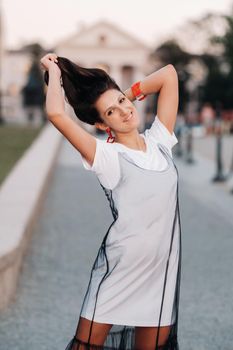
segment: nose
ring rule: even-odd
[[[122,108],[121,106],[121,114],[125,116],[129,114],[130,112],[130,110],[126,107]]]

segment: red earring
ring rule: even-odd
[[[107,126],[106,131],[108,134],[109,135],[107,141],[109,143],[113,143],[115,141],[115,137],[111,134],[111,130],[109,126],[108,128]]]

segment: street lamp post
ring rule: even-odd
[[[214,182],[222,182],[226,181],[226,178],[223,173],[222,151],[222,128],[221,124],[222,116],[221,104],[218,100],[216,103],[216,115],[215,120],[216,140],[216,174],[212,180]]]

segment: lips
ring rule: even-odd
[[[124,118],[124,122],[126,122],[131,119],[133,115],[132,112],[131,112],[129,116],[125,119]]]

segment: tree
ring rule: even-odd
[[[28,45],[23,48],[26,51],[30,52],[32,56],[32,63],[28,75],[26,83],[23,87],[21,91],[23,99],[23,106],[27,108],[28,114],[28,119],[31,120],[34,113],[33,108],[38,107],[42,110],[43,121],[45,121],[44,109],[45,97],[44,84],[43,75],[41,69],[39,65],[39,58],[42,52],[45,52],[42,48],[38,43]]]
[[[175,39],[169,39],[162,44],[158,47],[152,53],[152,58],[157,64],[161,66],[169,64],[173,64],[177,71],[179,79],[179,111],[184,112],[186,105],[188,101],[188,92],[186,86],[188,80],[190,76],[189,72],[186,68],[193,56],[189,54],[189,53],[182,49]]]
[[[221,55],[216,54],[211,56],[206,54],[203,55],[202,58],[208,68],[208,75],[206,83],[204,97],[211,102],[218,100],[222,103],[223,108],[228,109],[233,109],[233,8],[232,6],[231,14],[223,16],[226,24],[225,29],[225,33],[222,35],[214,35],[210,38],[210,42],[213,46],[218,45],[221,49]]]

